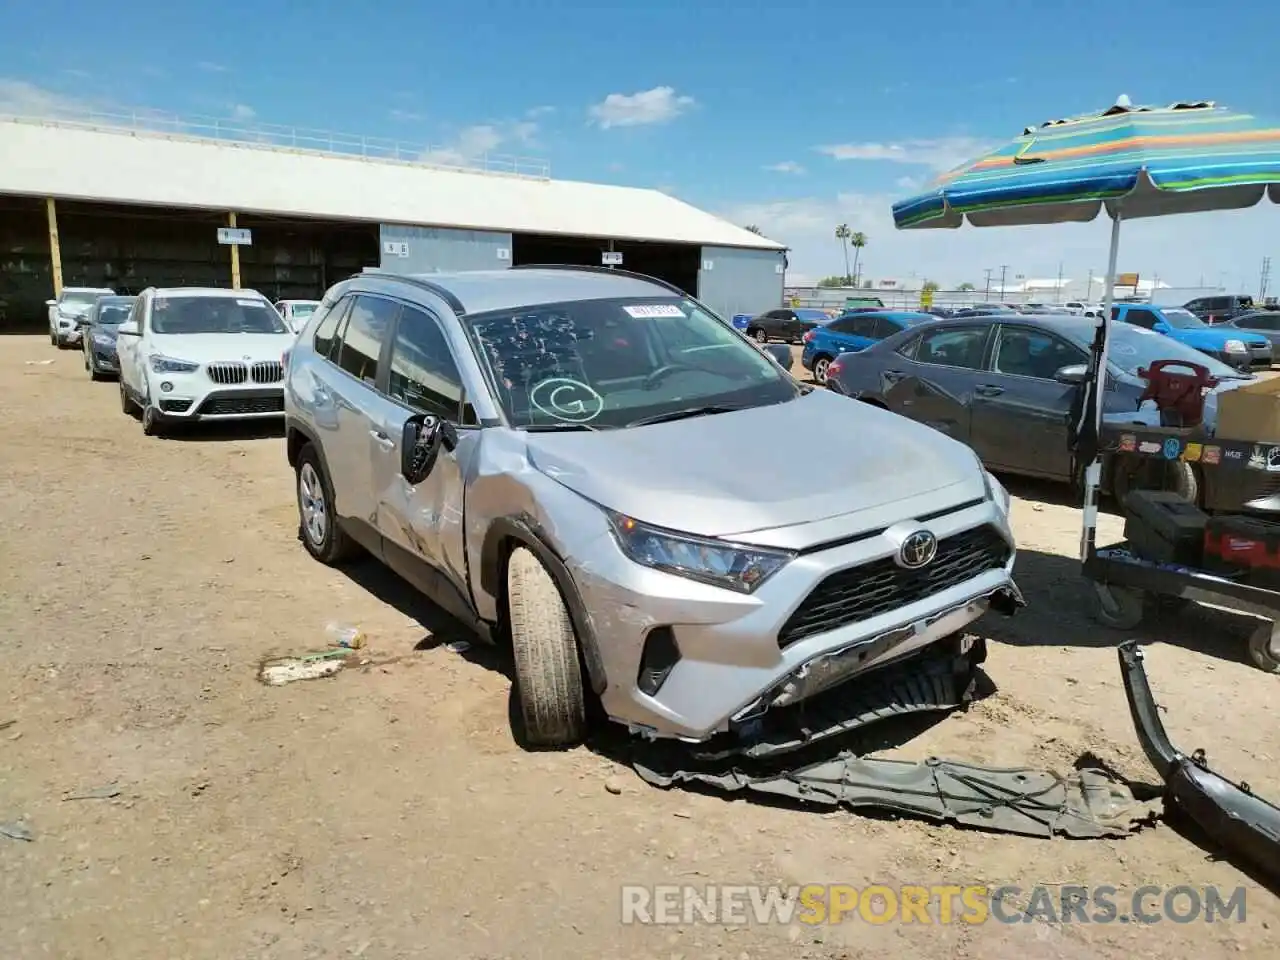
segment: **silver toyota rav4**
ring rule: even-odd
[[[602,268],[533,267],[427,276],[359,275],[332,287],[286,357],[287,455],[296,473],[301,539],[314,558],[333,565],[364,548],[488,640],[511,645],[525,737],[530,744],[569,744],[584,737],[590,707],[642,735],[702,742],[749,736],[763,717],[848,685],[943,647],[962,656],[960,630],[990,607],[1011,613],[1022,602],[1014,583],[1008,495],[967,447],[908,419],[797,382],[734,328],[676,288],[648,277]]]

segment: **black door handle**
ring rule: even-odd
[[[992,397],[1001,395],[1004,391],[1003,387],[992,385],[978,385],[974,391],[976,395],[986,397]]]

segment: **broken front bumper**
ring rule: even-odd
[[[1130,710],[1142,748],[1166,785],[1165,802],[1182,811],[1233,856],[1248,863],[1272,884],[1280,884],[1280,809],[1255,795],[1246,783],[1235,784],[1209,769],[1204,751],[1198,750],[1188,757],[1172,745],[1163,726],[1143,665],[1143,654],[1134,640],[1119,646],[1118,655]]]

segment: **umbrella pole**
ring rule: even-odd
[[[1111,320],[1122,216],[1117,208],[1112,224],[1108,264],[1104,293],[1102,325],[1103,330],[1102,347],[1096,366],[1094,383],[1090,387],[1094,393],[1095,417],[1095,435],[1101,445],[1104,417]],[[1099,454],[1085,471],[1085,486],[1083,506],[1083,520],[1080,550],[1082,563],[1087,560],[1095,546],[1098,509],[1097,505],[1102,473],[1102,460]]]

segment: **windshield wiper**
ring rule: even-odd
[[[673,421],[708,415],[732,412],[748,408],[744,405],[711,404],[681,409],[635,420],[628,423],[628,427],[647,425]]]
[[[581,431],[596,431],[600,429],[586,422],[567,422],[562,422],[526,425],[522,428],[527,432],[558,432]]]

